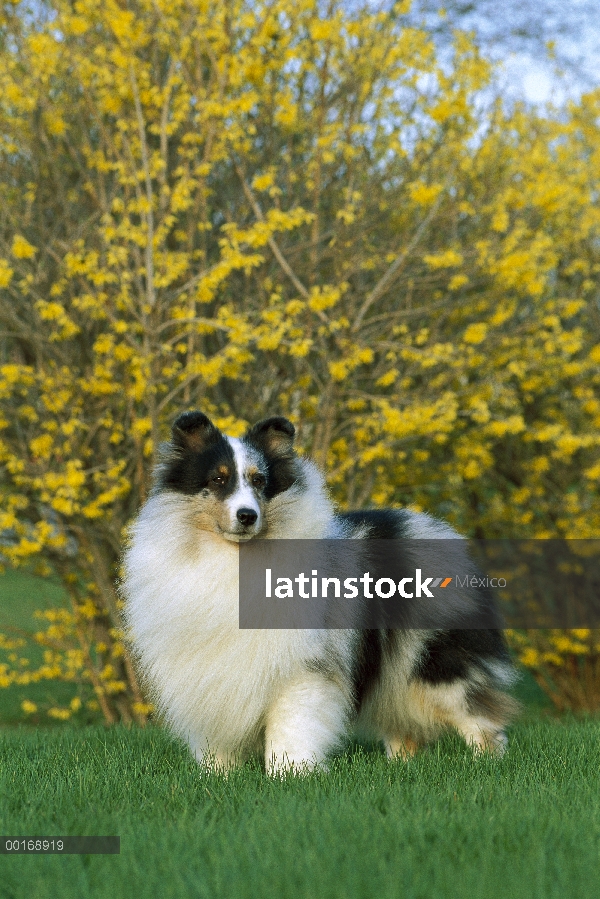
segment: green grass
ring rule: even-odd
[[[64,728],[51,730],[6,729],[1,736],[0,834],[118,834],[121,838],[121,856],[3,857],[0,896],[21,899],[152,897],[205,897],[209,899],[320,899],[327,896],[342,899],[445,899],[449,897],[534,897],[544,899],[597,896],[600,882],[600,723],[592,721],[538,721],[516,726],[507,756],[501,760],[474,758],[458,739],[448,738],[407,763],[389,763],[380,753],[355,747],[333,761],[331,772],[273,781],[252,763],[226,777],[202,774],[184,748],[157,729]]]

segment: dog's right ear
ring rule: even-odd
[[[191,411],[180,414],[172,426],[172,442],[174,446],[188,452],[200,452],[219,439],[220,433],[206,415],[198,411]]]

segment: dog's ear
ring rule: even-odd
[[[293,455],[293,443],[295,435],[294,425],[287,419],[283,417],[272,417],[256,423],[247,433],[246,440],[257,446],[268,456],[286,456]]]
[[[201,452],[218,439],[221,433],[205,415],[197,410],[181,413],[175,421],[172,428],[172,441],[175,447],[190,452]]]

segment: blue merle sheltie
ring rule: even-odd
[[[268,771],[308,770],[325,761],[350,733],[382,741],[390,758],[407,756],[448,729],[455,729],[477,751],[503,752],[506,742],[505,729],[518,705],[504,691],[515,677],[500,629],[461,630],[377,629],[240,629],[238,614],[239,581],[238,556],[240,543],[255,538],[319,539],[332,537],[425,538],[459,537],[449,526],[427,515],[403,509],[337,513],[316,465],[294,452],[294,425],[282,416],[259,421],[240,439],[226,436],[201,412],[192,411],[181,414],[174,423],[171,441],[163,446],[155,472],[153,489],[132,528],[124,560],[123,592],[126,620],[136,656],[154,702],[173,731],[185,740],[200,763],[226,768],[241,762],[251,753],[262,752]]]

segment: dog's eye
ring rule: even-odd
[[[224,476],[216,476],[211,479],[212,483],[216,486],[220,487],[224,485],[226,480]]]
[[[265,483],[265,478],[261,475],[253,475],[251,482],[253,487],[259,488],[263,487]]]

